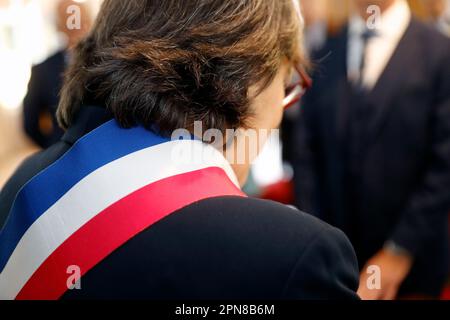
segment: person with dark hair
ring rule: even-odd
[[[60,142],[24,162],[0,193],[0,299],[89,299],[112,298],[185,299],[357,299],[358,271],[355,252],[342,232],[298,210],[268,201],[247,198],[239,188],[246,180],[252,158],[251,149],[264,143],[264,135],[239,143],[239,138],[252,136],[247,133],[276,129],[280,124],[284,108],[296,102],[311,83],[304,70],[307,65],[301,46],[302,19],[298,3],[292,0],[198,0],[180,1],[131,0],[125,1],[105,0],[92,32],[75,48],[73,61],[66,75],[58,111],[59,120],[66,133]],[[294,72],[300,80],[291,84]],[[205,133],[196,130],[199,124]]]

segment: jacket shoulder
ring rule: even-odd
[[[239,230],[246,225],[247,230],[255,230],[251,235],[267,239],[285,239],[294,250],[302,250],[306,247],[317,237],[342,240],[349,244],[347,238],[342,231],[339,230],[311,215],[301,211],[292,206],[287,206],[276,202],[252,198],[234,197],[220,197],[201,201],[181,210],[183,214],[188,213],[185,217],[196,215],[200,218],[195,220],[207,221],[210,219],[217,221],[225,228],[236,228],[235,224],[239,224]]]
[[[49,148],[45,150],[32,155],[23,161],[6,183],[2,189],[0,189],[0,230],[7,219],[10,210],[17,195],[22,188],[24,186],[35,176],[45,169],[58,159],[68,150],[70,146],[64,142],[60,141]]]
[[[263,269],[260,274],[266,274],[265,279],[270,278],[277,279],[276,291],[282,299],[358,299],[356,292],[359,282],[359,270],[355,252],[350,242],[343,232],[312,216],[296,209],[275,202],[250,198],[232,197],[221,197],[204,200],[184,208],[170,216],[152,231],[164,230],[176,231],[177,237],[181,238],[184,245],[197,238],[192,250],[200,251],[206,256],[211,256],[200,243],[208,242],[208,248],[226,248],[225,252],[232,252],[232,258],[226,261],[239,261],[245,265],[251,265],[253,271]],[[243,269],[241,277],[248,277],[248,269]],[[161,239],[165,233],[161,232],[156,238]],[[276,270],[283,270],[278,276]],[[228,262],[221,261],[221,265]]]
[[[230,219],[239,219],[242,227],[251,231],[260,245],[267,245],[267,248],[273,248],[269,242],[278,242],[286,255],[295,257],[295,261],[292,265],[289,275],[284,284],[281,294],[282,299],[346,299],[355,300],[360,298],[356,294],[359,284],[359,270],[356,255],[350,242],[343,232],[312,216],[294,208],[270,201],[247,198],[230,197],[226,198],[211,199],[203,203],[206,207],[213,208],[223,207],[223,214]],[[267,250],[267,259],[271,259],[270,250]],[[259,234],[253,230],[264,230]],[[198,206],[202,206],[201,202]]]
[[[239,217],[243,222],[256,223],[270,222],[274,225],[282,225],[290,228],[292,227],[296,228],[300,226],[306,230],[303,234],[312,234],[333,228],[331,226],[309,214],[303,212],[292,206],[288,206],[277,202],[247,197],[237,197],[231,196],[229,197],[220,197],[204,200],[194,204],[190,208],[190,210],[208,212],[214,211],[215,215],[219,214],[225,217]]]

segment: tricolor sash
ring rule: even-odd
[[[243,196],[233,171],[223,155],[211,146],[192,139],[171,141],[141,127],[126,129],[120,128],[115,120],[106,123],[80,139],[60,159],[31,179],[18,193],[4,227],[0,232],[0,299],[58,299],[68,290],[68,266],[78,266],[82,276],[119,247],[150,226],[179,209],[198,201],[212,197],[229,195]],[[189,156],[202,154],[196,161],[178,156],[187,150],[194,151]]]

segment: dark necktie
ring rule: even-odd
[[[377,36],[377,34],[375,30],[367,29],[361,34],[362,45],[363,43],[362,50],[362,55],[359,68],[359,78],[357,82],[355,84],[356,88],[361,89],[363,89],[363,83],[364,75],[366,64],[366,60],[367,48],[369,41],[373,38]]]

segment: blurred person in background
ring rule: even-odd
[[[410,5],[413,11],[418,18],[425,22],[433,25],[440,31],[446,35],[450,36],[450,0],[409,0]]]
[[[312,55],[317,64],[313,88],[305,96],[296,134],[294,169],[297,205],[302,209],[312,213],[344,231],[351,240],[357,253],[361,269],[360,296],[364,299],[392,299],[398,297],[439,297],[448,276],[448,226],[447,219],[450,205],[450,40],[431,27],[413,18],[406,2],[402,0],[354,0],[356,13],[339,35],[329,38],[321,50]],[[368,266],[379,266],[381,273],[381,289],[369,290],[366,280],[370,277]],[[376,15],[379,8],[382,17]]]
[[[70,0],[62,0],[58,2],[56,11],[57,19],[57,29],[65,38],[64,40],[66,44],[64,49],[59,51],[40,64],[33,66],[27,94],[23,103],[23,113],[24,129],[29,138],[41,148],[46,148],[59,140],[64,132],[59,127],[56,118],[56,110],[59,99],[59,92],[62,86],[63,74],[69,62],[72,49],[78,42],[89,30],[92,22],[92,17],[88,7],[85,3],[81,3]],[[79,27],[72,27],[68,22],[70,16],[79,13],[79,17],[72,16],[76,19],[79,19],[80,24]],[[77,13],[68,9],[73,5],[80,9]]]

